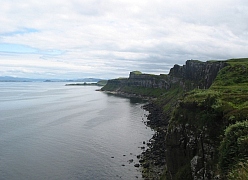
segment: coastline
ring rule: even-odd
[[[156,98],[148,97],[149,96],[144,96],[132,93],[131,95],[131,93],[127,93],[119,91],[109,91],[98,89],[95,91],[100,91],[105,93],[108,94],[114,95],[122,97],[131,98],[138,98],[143,100],[148,101],[156,100]]]
[[[164,116],[162,110],[158,107],[151,101],[142,108],[146,110],[150,113],[149,114],[147,118],[147,122],[145,122],[146,126],[147,126],[154,130],[154,134],[147,144],[147,149],[143,152],[142,152],[140,161],[139,161],[142,168],[142,176],[144,179],[151,180],[155,180],[160,179],[160,178],[164,172],[166,165],[166,159],[165,155],[166,155],[165,151],[166,147],[164,142],[164,138],[166,135],[167,130],[166,126],[167,125],[163,123],[162,119]]]
[[[169,74],[164,76],[131,72],[128,79],[116,79],[110,80],[101,90],[113,91],[112,94],[117,94],[127,97],[139,97],[148,99],[148,104],[143,107],[149,112],[146,124],[154,131],[154,135],[147,144],[147,150],[144,146],[143,151],[140,157],[139,165],[142,169],[143,178],[148,179],[211,179],[232,177],[237,171],[242,171],[245,169],[238,164],[243,163],[247,167],[247,142],[240,139],[247,139],[247,103],[248,99],[247,92],[248,58],[241,58],[239,59],[231,59],[224,61],[211,61],[203,62],[196,60],[187,60],[184,66],[175,65],[170,70]],[[232,134],[239,129],[239,134]],[[248,177],[247,171],[242,176]],[[235,177],[241,177],[238,173]]]
[[[98,83],[71,83],[69,84],[65,84],[65,86],[102,86],[97,84]]]

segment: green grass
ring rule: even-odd
[[[248,58],[244,58],[242,59],[232,59],[226,61],[228,65],[219,72],[214,82],[210,88],[205,90],[197,89],[191,91],[187,91],[181,99],[174,110],[170,123],[171,128],[175,124],[189,124],[195,127],[196,131],[207,133],[209,142],[213,142],[213,147],[219,147],[216,154],[219,154],[220,159],[214,159],[212,163],[213,163],[222,170],[224,178],[228,175],[229,179],[237,179],[238,172],[242,172],[242,176],[247,177],[247,161],[244,166],[243,161],[248,159],[248,126],[247,122],[248,118]],[[238,165],[242,163],[242,167]],[[219,170],[215,168],[216,172]]]
[[[171,88],[169,90],[157,88],[148,88],[137,86],[120,86],[120,84],[108,84],[102,88],[111,91],[120,90],[124,92],[157,98],[156,103],[163,108],[163,112],[168,115],[171,114],[171,119],[169,124],[169,128],[176,124],[189,124],[195,128],[197,133],[206,133],[208,136],[208,142],[211,142],[213,147],[216,147],[216,151],[212,162],[213,166],[219,167],[224,173],[224,174],[230,178],[242,170],[247,178],[247,163],[240,166],[238,165],[244,162],[243,160],[247,158],[248,140],[247,133],[248,126],[241,124],[247,122],[248,116],[248,58],[242,58],[238,59],[232,59],[225,61],[228,65],[220,70],[211,87],[205,90],[201,89],[194,89],[196,84],[200,82],[184,81],[183,86],[179,83],[172,84]],[[177,175],[180,177],[190,170],[186,164]],[[166,80],[169,77],[166,75],[149,75],[157,80],[162,78]],[[139,71],[135,71],[135,74],[142,74]],[[215,172],[219,172],[219,168],[215,168]],[[217,159],[219,155],[221,159]],[[210,61],[214,63],[216,61]],[[246,168],[240,168],[241,166]]]
[[[101,86],[105,86],[106,85],[108,81],[106,80],[101,80],[97,82],[97,85]]]
[[[137,74],[135,75],[142,74],[142,72],[138,71],[132,71],[132,73]]]
[[[228,174],[227,177],[228,180],[244,180],[248,179],[248,159],[247,161],[238,163]]]
[[[163,95],[159,97],[157,101],[158,104],[163,107],[163,112],[166,113],[170,113],[175,106],[176,102],[177,104],[178,99],[182,97],[183,93],[184,92],[182,87],[180,86],[178,85],[180,84],[176,84],[172,86],[169,90],[162,94]]]
[[[243,161],[248,159],[247,154],[248,156],[248,120],[244,121],[233,124],[226,128],[223,140],[222,141],[220,146],[219,157],[219,166],[223,174],[226,174],[232,170],[235,166],[236,165]]]
[[[166,92],[166,90],[165,89],[155,88],[149,88],[134,86],[125,86],[121,88],[121,91],[128,93],[135,94],[143,96],[152,97],[158,97],[162,95],[162,94]]]
[[[108,83],[103,87],[102,86],[101,90],[108,91],[115,91],[119,88],[119,84],[112,84]]]

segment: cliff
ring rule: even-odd
[[[151,75],[133,72],[129,74],[129,78],[118,80],[110,80],[102,90],[108,90],[136,95],[156,97],[156,100],[152,101],[145,108],[150,111],[147,124],[153,128],[156,132],[149,145],[149,149],[143,154],[140,162],[143,168],[143,175],[148,179],[166,179],[225,179],[229,178],[238,179],[241,174],[247,178],[248,154],[248,83],[248,59],[234,59],[225,61],[213,61],[203,62],[192,60],[187,61],[183,66],[175,65],[170,71],[169,75]]]
[[[131,72],[130,73],[128,78],[114,79],[108,81],[107,85],[102,88],[103,91],[113,91],[118,92],[133,93],[139,95],[158,97],[159,96],[170,89],[175,85],[179,83],[185,90],[194,89],[195,87],[202,88],[209,88],[216,76],[220,69],[221,69],[227,65],[227,63],[223,61],[212,61],[204,62],[192,60],[188,60],[184,66],[175,65],[171,69],[168,75],[163,74],[157,75],[147,74],[143,74],[137,71]],[[157,92],[153,93],[155,89]]]
[[[168,79],[166,75],[155,75],[138,73],[134,72],[130,72],[129,77],[130,78],[125,78],[109,80],[108,83],[108,85],[115,87],[117,91],[122,89],[124,85],[125,86],[135,86],[149,88],[163,88],[167,89],[169,88]],[[106,87],[103,88],[107,88],[107,85]]]
[[[203,62],[195,60],[188,60],[185,65],[182,66],[176,65],[171,69],[169,74],[171,77],[183,79],[181,80],[186,81],[188,80],[196,84],[194,85],[199,87],[197,88],[205,89],[210,87],[216,77],[219,70],[226,66],[227,64],[226,62],[220,61],[211,61]]]
[[[233,174],[234,169],[238,167],[240,163],[247,163],[248,145],[248,124],[247,120],[248,116],[248,59],[227,60],[225,67],[219,71],[216,78],[209,85],[209,89],[205,90],[201,89],[196,90],[185,93],[183,98],[179,100],[171,116],[165,139],[166,149],[167,173],[167,177],[174,179],[179,179],[183,177],[186,179],[220,179],[218,178],[229,179]],[[217,69],[221,66],[209,69]],[[248,174],[245,174],[246,178],[248,178]],[[238,180],[238,177],[233,178]],[[206,76],[211,78],[211,76]]]

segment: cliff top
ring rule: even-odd
[[[130,72],[129,78],[109,80],[107,84],[101,90],[111,91],[140,96],[156,97],[153,101],[153,108],[156,117],[146,123],[160,133],[166,133],[158,143],[153,145],[159,146],[156,150],[161,149],[161,154],[166,153],[166,169],[165,174],[168,172],[179,179],[184,179],[188,176],[192,179],[200,179],[204,176],[208,176],[213,180],[215,175],[220,175],[224,177],[233,172],[233,168],[242,161],[242,157],[247,159],[248,140],[247,130],[248,124],[247,120],[248,114],[248,58],[241,58],[219,61],[210,60],[212,61],[203,62],[196,60],[189,60],[182,66],[175,64],[168,75],[158,75],[144,74],[139,71]],[[158,145],[166,144],[166,150],[161,147]],[[154,158],[150,162],[155,163]],[[159,138],[155,138],[154,142]],[[246,164],[248,168],[248,160]],[[156,171],[155,175],[159,175]],[[240,134],[235,133],[240,131]]]

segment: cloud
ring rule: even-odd
[[[213,59],[224,59],[248,56],[248,30],[248,2],[244,0],[210,0],[206,1],[192,0],[156,0],[152,1],[144,0],[133,1],[129,0],[108,0],[104,1],[96,0],[73,0],[69,1],[63,0],[38,1],[28,0],[24,2],[15,0],[2,2],[0,9],[0,22],[3,26],[0,30],[0,63],[5,71],[0,71],[1,75],[15,75],[19,68],[29,70],[27,75],[40,76],[48,76],[52,74],[62,78],[92,75],[94,77],[114,78],[120,76],[128,75],[129,71],[138,70],[145,72],[158,74],[167,72],[175,64],[182,64],[188,59],[208,60]],[[13,65],[12,71],[7,70]],[[15,61],[10,60],[14,55]],[[13,63],[6,64],[6,60]]]

